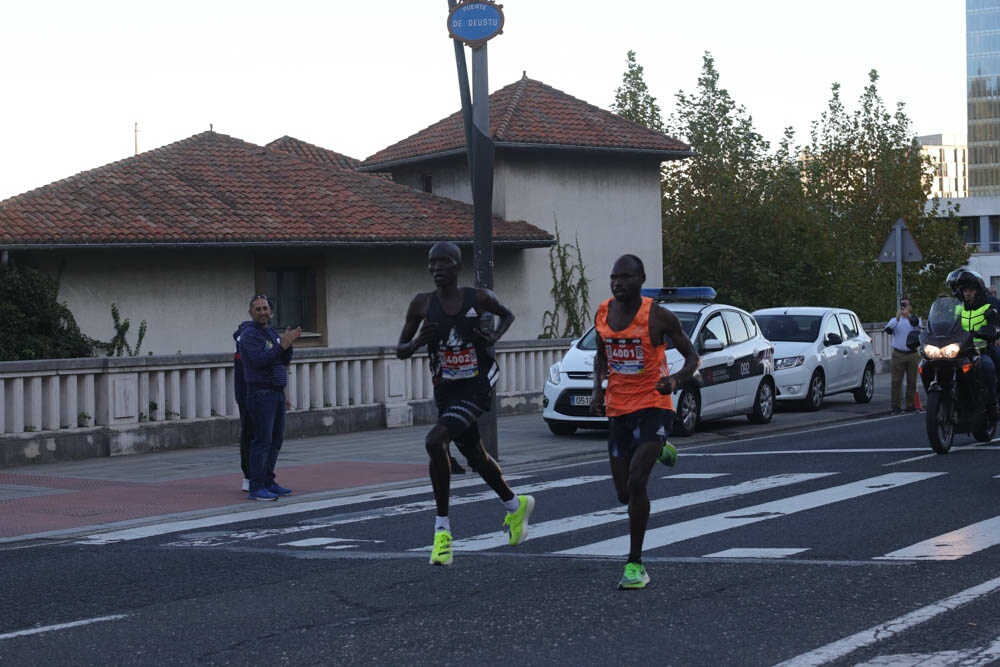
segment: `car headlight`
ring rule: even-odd
[[[554,363],[550,368],[548,374],[548,382],[554,385],[558,385],[561,380],[561,368],[559,363]]]
[[[928,344],[923,348],[924,356],[931,359],[941,358],[950,359],[957,357],[961,347],[957,344],[953,343],[941,348]]]
[[[793,368],[802,365],[804,362],[804,356],[797,356],[795,357],[788,357],[775,359],[774,362],[775,370],[779,370]]]

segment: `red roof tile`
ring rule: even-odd
[[[339,245],[344,244],[430,242],[443,239],[470,243],[473,237],[473,207],[345,168],[338,163],[351,158],[317,148],[311,160],[300,157],[309,145],[299,141],[294,153],[287,150],[294,140],[285,138],[269,149],[213,132],[209,132],[71,177],[0,202],[0,247],[64,245],[281,244]],[[552,235],[523,221],[506,221],[494,215],[494,238],[497,243],[534,247],[552,245]]]
[[[331,166],[355,171],[361,164],[360,160],[337,152],[314,145],[286,135],[265,145],[265,149],[290,153],[304,159]],[[376,176],[392,181],[391,174],[380,173]]]
[[[648,154],[663,160],[690,156],[690,146],[678,140],[580,100],[538,81],[525,77],[491,94],[489,106],[491,135],[498,149],[529,146],[534,148],[559,146],[583,149]],[[459,111],[413,135],[368,157],[362,164],[362,170],[372,171],[389,165],[456,151],[465,152],[465,137],[462,115]]]

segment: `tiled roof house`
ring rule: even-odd
[[[551,152],[571,151],[577,154],[623,156],[660,162],[692,156],[691,148],[682,142],[576,98],[526,76],[490,95],[490,131],[498,154],[529,150]],[[428,161],[465,154],[465,138],[462,113],[459,111],[433,125],[376,153],[365,160],[361,168],[365,171],[397,171],[408,165],[422,164]]]
[[[432,242],[448,238],[469,249],[474,231],[461,114],[457,113],[369,157],[365,162],[285,136],[262,147],[211,131],[47,185],[0,202],[0,249],[7,260],[35,265],[61,275],[60,293],[86,334],[107,340],[113,335],[109,305],[114,301],[125,318],[148,321],[145,350],[155,354],[229,350],[232,332],[246,314],[249,295],[263,291],[278,299],[278,324],[300,324],[310,332],[302,343],[338,347],[395,343],[407,305],[414,292],[432,288],[425,271],[426,250]],[[541,330],[542,314],[552,307],[549,253],[557,223],[563,242],[580,242],[588,278],[600,280],[620,253],[633,251],[644,258],[652,286],[661,266],[659,163],[691,155],[688,146],[525,77],[490,96],[491,124],[497,159],[494,198],[495,288],[518,317],[507,338],[535,338]],[[472,283],[470,254],[464,281]]]
[[[302,344],[349,346],[394,342],[410,296],[426,283],[425,254],[431,243],[444,238],[471,245],[473,212],[471,205],[396,184],[384,177],[357,172],[355,159],[286,136],[264,147],[208,131],[176,143],[73,176],[0,202],[0,246],[9,260],[38,266],[61,274],[60,298],[66,301],[85,334],[107,341],[114,335],[109,303],[116,302],[124,318],[148,323],[144,349],[156,354],[228,350],[234,325],[246,318],[247,300],[253,293],[266,292],[277,301],[280,324],[302,324],[310,333]],[[530,223],[494,218],[494,242],[500,256],[552,245],[552,236]]]
[[[493,212],[506,218],[526,220],[559,237],[562,243],[579,244],[585,276],[592,282],[590,312],[608,295],[605,280],[616,257],[629,252],[644,258],[648,286],[662,286],[662,252],[660,163],[692,156],[690,146],[525,76],[490,95],[490,131],[495,149],[495,166]],[[471,201],[462,113],[458,112],[368,157],[359,168],[363,171],[391,173],[396,182],[464,201]],[[516,282],[507,286],[496,280],[498,294],[510,290],[548,294],[553,284],[548,254],[534,251],[517,258],[524,261]],[[552,308],[551,296],[541,311],[530,312],[534,329],[540,330],[543,311]]]

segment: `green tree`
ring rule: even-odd
[[[828,288],[829,301],[854,308],[863,319],[877,321],[895,309],[895,265],[878,263],[878,255],[898,218],[906,220],[924,256],[924,262],[904,264],[904,291],[913,293],[914,299],[925,304],[942,286],[947,272],[967,262],[968,252],[956,232],[953,218],[942,220],[925,214],[930,184],[930,166],[914,137],[902,103],[898,103],[894,113],[888,112],[878,92],[878,73],[872,69],[856,110],[849,113],[840,98],[840,86],[834,83],[829,107],[812,127],[810,145],[803,150],[806,199],[824,222],[826,238],[842,260],[829,267],[837,275]],[[939,203],[933,203],[936,216]]]
[[[611,110],[619,115],[656,131],[663,131],[664,127],[660,110],[655,97],[650,95],[644,79],[644,71],[642,66],[637,63],[635,51],[630,50],[627,54],[627,68],[622,80],[621,86],[617,88]]]
[[[824,253],[817,231],[817,220],[805,203],[790,130],[772,155],[769,143],[754,129],[751,117],[720,85],[712,56],[706,52],[695,94],[678,93],[676,108],[667,131],[685,138],[695,153],[690,159],[668,163],[663,171],[664,284],[712,285],[721,299],[749,309],[811,297],[820,289],[822,272],[814,257]]]
[[[0,361],[88,357],[92,355],[93,342],[81,332],[72,314],[64,303],[58,302],[58,279],[30,268],[9,265],[0,269]]]

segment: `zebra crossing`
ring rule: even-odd
[[[224,547],[265,547],[283,550],[416,555],[431,550],[425,531],[414,537],[413,525],[428,526],[435,509],[428,485],[416,487],[275,506],[246,513],[169,522],[84,537],[77,543],[98,545],[157,536],[169,536],[164,546],[201,548]],[[651,483],[650,520],[643,553],[651,558],[671,558],[671,547],[709,536],[726,536],[731,531],[781,523],[812,511],[829,509],[850,501],[920,487],[923,494],[941,493],[933,486],[949,478],[948,472],[893,472],[852,480],[844,479],[845,473],[832,471],[773,474],[749,478],[739,470],[668,474]],[[506,535],[499,530],[457,538],[452,545],[456,555],[497,551],[529,556],[592,557],[619,558],[628,551],[628,508],[614,505],[577,513],[557,514],[567,503],[549,502],[550,494],[570,492],[606,499],[611,482],[607,474],[579,475],[542,479],[523,474],[509,477],[518,493],[535,495],[538,504],[526,542],[515,551],[509,550]],[[909,544],[894,544],[893,548],[864,556],[869,561],[954,561],[1000,545],[1000,516],[965,523],[957,516],[946,531],[920,535]],[[745,532],[731,544],[714,546],[694,558],[748,558],[777,560],[808,556],[815,547],[794,527],[787,532],[788,545],[771,543],[754,545]],[[453,484],[451,507],[465,506],[498,515],[497,497],[476,479],[464,479]],[[308,514],[284,525],[259,525],[260,519]],[[677,516],[696,507],[698,516]],[[720,511],[711,512],[713,504],[725,504]],[[482,526],[482,522],[470,520],[462,524]],[[762,494],[771,499],[755,502]],[[241,524],[231,530],[226,524]]]

